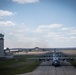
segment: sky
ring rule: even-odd
[[[57,48],[72,47],[76,47],[76,0],[0,0],[0,33],[3,33],[4,35],[4,47],[15,48],[30,48],[34,47],[51,48]]]

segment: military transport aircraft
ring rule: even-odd
[[[67,56],[66,58],[65,54],[64,54],[61,52],[57,52],[58,47],[57,49],[55,48],[40,48],[37,47],[33,48],[13,48],[8,50],[18,50],[18,52],[21,51],[28,51],[37,50],[35,51],[39,50],[46,51],[51,51],[49,50],[54,51],[50,53],[52,54],[49,56],[48,55],[43,57],[35,58],[26,58],[29,60],[36,60],[43,61],[48,60],[46,61],[52,60],[52,65],[55,66],[60,66],[60,60],[64,60],[62,61],[66,60],[70,60],[71,61],[76,60],[76,57],[72,56],[71,57]],[[68,49],[70,49],[69,47]],[[60,49],[60,48],[59,47],[59,49]],[[63,54],[63,55],[62,56],[62,54]]]
[[[50,61],[51,60],[52,61],[52,65],[55,66],[60,66],[61,65],[60,61],[62,60],[63,61],[67,60],[65,61],[69,60],[70,61],[76,60],[76,57],[65,57],[65,55],[63,56],[59,54],[61,52],[52,52],[52,56],[46,56],[48,57],[44,56],[46,57],[34,58],[26,58],[29,60],[33,60],[46,61]]]

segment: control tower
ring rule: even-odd
[[[0,33],[0,57],[3,57],[4,55],[4,35]]]

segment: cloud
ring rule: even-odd
[[[35,46],[42,47],[69,47],[67,46],[71,47],[69,46],[75,46],[76,44],[76,35],[73,33],[76,33],[76,32],[75,28],[69,28],[61,24],[55,24],[43,25],[39,25],[36,29],[35,27],[32,31],[32,28],[28,27],[23,22],[22,25],[21,23],[19,27],[19,24],[16,28],[14,25],[14,28],[13,26],[11,30],[10,26],[8,30],[6,27],[5,31],[6,31],[8,36],[4,36],[6,37],[5,46],[6,47],[20,47],[24,48],[22,47],[26,48],[27,46],[27,48],[32,47],[37,47]],[[72,33],[72,35],[67,34],[69,33]],[[39,32],[34,32],[37,31]],[[8,41],[8,45],[7,43]],[[11,33],[8,33],[9,32]]]
[[[35,33],[39,33],[39,35],[44,37],[46,39],[50,39],[51,41],[58,42],[62,42],[67,41],[65,42],[69,41],[73,41],[72,40],[74,41],[76,39],[75,35],[72,34],[76,34],[76,32],[75,27],[65,27],[61,24],[50,24],[48,25],[41,25],[37,27],[34,31]],[[72,35],[69,35],[70,34]]]
[[[47,31],[49,31],[51,29],[57,29],[62,27],[64,25],[60,24],[51,24],[49,25],[41,25],[37,27],[34,31],[35,32],[41,33]]]
[[[0,10],[0,17],[7,16],[9,16],[13,15],[13,12],[12,12],[5,10]]]
[[[62,24],[52,24],[48,25],[41,25],[38,27],[44,29],[47,28],[61,28],[62,26]]]
[[[76,35],[76,27],[64,27],[60,29],[61,31],[66,33],[68,35]]]
[[[60,29],[63,31],[70,31],[75,29],[75,27],[64,27]]]
[[[76,40],[76,36],[70,36],[69,38],[72,40]]]
[[[14,22],[10,21],[0,21],[0,26],[14,26],[16,24]]]
[[[38,0],[11,0],[14,2],[21,3],[19,4],[30,3],[35,3],[40,1]]]
[[[70,41],[75,41],[76,40],[76,36],[72,35],[68,36],[67,33],[67,32],[63,34],[63,32],[57,32],[53,31],[55,32],[49,32],[44,36],[46,39],[50,39],[54,41],[60,42],[64,42],[67,41],[65,42]]]
[[[72,35],[76,35],[76,29],[74,29],[70,31],[69,34]]]
[[[11,31],[10,35],[11,39],[9,39],[9,36],[5,42],[5,47],[24,47],[22,48],[29,47],[27,48],[32,47],[49,47],[49,43],[45,40],[41,38],[33,37],[31,37],[25,34],[13,33]],[[8,41],[8,45],[7,43]],[[12,36],[13,36],[13,37],[12,38]]]

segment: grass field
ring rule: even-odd
[[[33,55],[28,56],[24,55],[18,55],[14,57],[14,59],[7,60],[1,61],[0,62],[0,75],[12,75],[24,73],[30,72],[37,68],[37,67],[41,62],[36,60],[30,61],[32,60],[26,60],[26,58],[32,57],[30,58],[35,57],[37,56],[31,56]]]
[[[76,61],[70,61],[70,62],[76,69]]]

